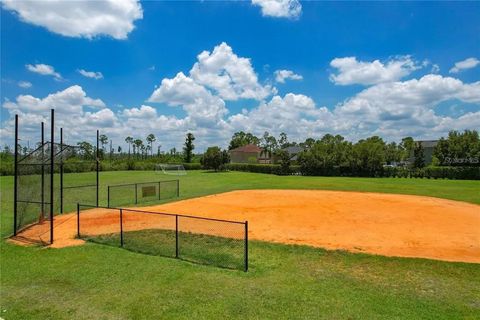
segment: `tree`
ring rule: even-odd
[[[278,143],[282,149],[286,148],[286,147],[290,146],[290,144],[288,140],[287,134],[283,132],[281,132],[279,138]]]
[[[277,153],[277,155],[280,159],[280,174],[285,175],[289,175],[291,170],[290,171],[291,159],[291,155],[285,150],[279,150]]]
[[[108,142],[109,140],[107,136],[103,134],[99,136],[99,141],[101,145],[102,150],[105,151],[105,146]]]
[[[400,142],[399,148],[402,150],[401,155],[401,160],[406,161],[410,158],[413,152],[414,146],[414,139],[411,137],[406,137],[404,138],[403,138],[401,144]]]
[[[135,148],[138,155],[139,153],[140,155],[140,151],[142,150],[143,145],[143,141],[140,139],[136,139],[133,141],[134,147],[135,145],[134,152],[135,155]]]
[[[422,145],[420,142],[416,142],[414,148],[414,160],[413,167],[416,168],[423,168],[425,165],[425,161],[424,150]]]
[[[228,148],[230,150],[246,145],[251,144],[257,145],[258,146],[260,142],[259,138],[250,133],[246,133],[242,131],[238,132],[237,132],[233,135]]]
[[[129,151],[128,152],[130,156],[130,148],[133,143],[134,139],[132,138],[134,137],[128,136],[125,138],[125,142],[128,144],[129,148]]]
[[[268,156],[270,157],[276,152],[278,148],[278,144],[275,137],[271,135],[266,131],[265,130],[263,137],[261,141],[262,147]]]
[[[81,141],[83,142],[78,142],[77,144],[82,151],[84,151],[81,153],[84,153],[88,155],[93,155],[94,149],[93,145],[86,141]]]
[[[147,143],[148,141],[150,152],[151,150],[151,155],[153,155],[153,142],[157,141],[156,140],[156,139],[155,135],[151,133],[152,134],[149,134],[146,138]]]
[[[402,150],[398,148],[396,143],[394,142],[392,142],[386,145],[385,155],[385,159],[387,163],[387,164],[391,164],[395,162],[399,162],[401,160],[402,154],[401,155]]]
[[[191,163],[193,156],[193,151],[195,147],[193,143],[193,142],[195,139],[194,135],[191,133],[187,133],[186,138],[184,145],[183,152],[184,150],[184,159],[186,163]]]
[[[447,138],[441,138],[438,142],[434,150],[434,155],[439,161],[441,165],[479,165],[480,159],[480,140],[478,131],[474,130],[466,130],[462,133],[457,131],[450,131]]]
[[[120,155],[122,151],[121,145],[120,147],[119,145],[117,150]]]
[[[364,140],[363,139],[356,143],[353,147],[352,162],[352,166],[358,173],[362,175],[367,174],[371,176],[375,176],[376,172],[381,171],[385,162],[385,143],[380,137],[376,136],[372,136]]]
[[[223,170],[225,169],[225,165],[230,161],[229,153],[225,150],[222,151],[217,145],[213,147],[209,147],[201,159],[202,166],[206,169],[212,169],[216,171]]]

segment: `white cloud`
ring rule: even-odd
[[[454,67],[449,70],[450,73],[459,73],[460,71],[473,68],[480,64],[480,60],[476,59],[478,58],[471,57],[462,61],[456,62],[454,66]]]
[[[296,75],[293,71],[287,70],[278,70],[274,72],[275,76],[275,81],[279,83],[285,83],[285,80],[289,79],[292,80],[302,80],[303,78],[301,75],[297,74]]]
[[[34,64],[36,65],[27,64],[26,67],[29,71],[43,75],[53,76],[56,80],[61,80],[62,78],[63,77],[59,73],[55,71],[54,67],[44,64]]]
[[[480,103],[480,82],[466,84],[457,79],[430,74],[418,79],[414,79],[406,81],[381,84],[365,89],[353,97],[340,104],[335,108],[334,112],[337,117],[342,119],[351,132],[358,136],[366,136],[373,133],[377,133],[382,136],[388,136],[396,138],[407,135],[437,137],[441,134],[445,134],[447,130],[441,131],[440,127],[448,117],[437,115],[434,108],[442,102],[455,99],[462,102],[476,104]],[[476,108],[475,112],[480,112],[480,108]],[[471,124],[470,128],[478,127]]]
[[[71,113],[73,115],[81,113],[84,107],[105,108],[105,105],[103,101],[99,99],[93,99],[87,96],[82,87],[75,85],[65,89],[65,90],[50,94],[44,98],[37,98],[31,95],[20,95],[16,98],[16,102],[7,101],[3,105],[3,107],[12,111],[18,111],[26,113],[37,113],[47,111],[53,108],[57,110],[57,112],[67,114]]]
[[[28,88],[32,87],[32,83],[31,83],[27,81],[19,81],[18,84],[19,87],[24,88]]]
[[[280,18],[284,18],[297,19],[301,14],[302,10],[302,6],[298,0],[252,0],[253,5],[261,7],[262,15],[265,16]]]
[[[148,101],[153,102],[160,102],[165,103],[171,106],[182,106],[187,113],[189,118],[205,123],[212,123],[212,121],[218,121],[229,112],[225,106],[225,102],[219,97],[214,95],[203,86],[197,83],[192,79],[179,72],[174,79],[163,79],[160,86],[154,91]]]
[[[3,0],[3,9],[14,11],[22,21],[44,27],[52,32],[71,37],[82,37],[90,39],[97,36],[103,35],[107,35],[117,39],[126,39],[128,35],[134,28],[134,21],[143,18],[143,12],[140,2],[136,0],[115,0],[93,1],[67,1],[61,0],[39,1],[27,1]]]
[[[433,64],[431,69],[431,73],[439,73],[440,69],[439,65],[437,64]]]
[[[101,72],[87,71],[83,69],[80,69],[76,71],[85,77],[96,79],[96,80],[101,79],[103,78],[103,74]]]
[[[259,84],[257,75],[252,66],[250,59],[237,56],[229,45],[224,42],[215,47],[212,52],[206,51],[201,52],[197,57],[198,61],[195,63],[190,71],[190,77],[197,83],[215,90],[222,99],[231,100],[236,100],[240,98],[250,98],[258,100],[265,98],[273,92],[270,86],[263,86]]]
[[[358,61],[355,57],[335,58],[330,63],[331,67],[338,69],[338,74],[330,74],[330,80],[338,85],[348,85],[355,84],[370,85],[394,81],[396,81],[408,75],[412,72],[420,68],[411,58],[410,56],[402,56],[390,60],[385,63],[376,60],[369,62]]]

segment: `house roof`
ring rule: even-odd
[[[262,150],[261,148],[253,144],[250,144],[243,146],[230,150],[232,152],[243,152],[248,153],[261,152]]]

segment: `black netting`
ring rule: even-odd
[[[139,183],[108,186],[107,196],[108,206],[111,207],[116,207],[144,203],[153,202],[173,198],[179,196],[179,180],[167,180],[169,181],[145,182]]]
[[[17,164],[17,202],[16,223],[15,227],[17,234],[33,225],[39,225],[34,229],[39,232],[46,228],[51,228],[51,223],[44,223],[51,220],[51,214],[56,215],[61,213],[74,211],[78,202],[95,205],[97,200],[97,187],[96,170],[97,162],[93,155],[77,147],[47,142],[25,155],[19,157]],[[28,234],[33,235],[34,231],[24,232],[21,236]],[[46,235],[51,236],[47,229]],[[43,236],[41,242],[45,242]],[[37,238],[37,234],[32,238]],[[52,242],[50,238],[47,242]]]
[[[117,246],[121,246],[126,249],[141,253],[176,258],[196,263],[234,269],[247,270],[248,261],[247,256],[247,230],[246,223],[181,215],[169,214],[130,209],[98,208],[92,209],[86,205],[79,208],[88,210],[79,212],[80,237],[93,242]]]

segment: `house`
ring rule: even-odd
[[[260,163],[259,160],[265,161],[266,158],[262,148],[261,148],[256,145],[252,144],[247,145],[243,146],[233,149],[229,151],[230,157],[232,163]]]
[[[295,161],[297,161],[299,153],[305,150],[303,147],[299,146],[290,146],[283,149],[283,150],[287,152],[290,156],[290,160]]]
[[[424,155],[424,159],[425,165],[427,165],[431,164],[434,151],[435,148],[438,143],[438,140],[418,140],[420,141],[415,141],[415,144],[420,143],[423,149]],[[415,159],[414,155],[414,151],[413,149],[410,153],[409,162],[413,163]]]

